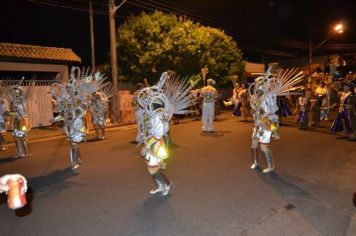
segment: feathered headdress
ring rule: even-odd
[[[193,76],[189,78],[187,77],[182,79],[178,76],[174,75],[169,77],[165,81],[164,89],[164,93],[168,100],[170,104],[170,112],[173,116],[173,114],[187,114],[189,111],[185,109],[190,107],[196,103],[196,99],[190,92],[193,88],[199,81],[201,77]]]
[[[94,71],[94,69],[90,70],[89,68],[81,70],[79,67],[72,67],[70,75],[70,79],[69,79],[67,84],[65,85],[58,83],[54,83],[52,87],[52,93],[55,97],[60,96],[84,96],[82,97],[88,96],[92,96],[94,92],[99,92],[104,93],[107,98],[114,96],[114,91],[112,85],[110,81],[106,81],[106,77],[102,73]]]
[[[252,86],[256,89],[262,90],[266,93],[273,93],[277,96],[286,96],[290,95],[297,94],[296,91],[301,90],[305,87],[296,85],[303,81],[304,76],[302,71],[297,68],[293,68],[289,69],[289,68],[283,71],[279,71],[278,74],[272,74],[273,67],[269,66],[268,70],[265,73],[265,75],[257,78],[254,83],[251,84],[249,90],[250,95],[254,94],[251,90]]]

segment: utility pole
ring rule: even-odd
[[[115,0],[108,0],[109,10],[109,17],[110,37],[111,67],[112,80],[115,96],[114,94],[113,99],[114,122],[119,122],[119,111],[117,93],[118,86],[117,85],[117,77],[118,79],[117,71],[118,73],[117,66],[117,49],[116,34],[115,17],[116,11],[128,0],[123,0],[117,7],[115,4]]]
[[[94,33],[93,16],[93,12],[92,1],[89,1],[89,13],[90,29],[90,33],[91,51],[91,64],[93,70],[95,67],[95,54],[94,37]]]

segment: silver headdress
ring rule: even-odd
[[[67,84],[54,83],[51,90],[53,97],[57,100],[59,109],[64,116],[57,119],[63,119],[68,129],[67,135],[68,133],[69,137],[73,131],[80,133],[80,137],[84,135],[82,131],[83,127],[76,127],[76,120],[82,119],[85,115],[88,104],[89,98],[96,92],[101,90],[103,91],[107,91],[108,95],[110,95],[109,82],[105,82],[105,77],[99,72],[95,72],[94,70],[84,69],[82,73],[79,67],[72,67],[70,77]]]
[[[154,135],[156,136],[162,136],[162,132],[158,135],[156,127],[157,123],[163,124],[163,133],[168,133],[168,124],[173,114],[186,114],[191,111],[186,109],[196,103],[196,101],[190,91],[198,81],[196,77],[192,77],[188,79],[184,79],[180,80],[178,76],[169,76],[167,72],[164,72],[161,76],[157,84],[153,86],[144,88],[138,93],[138,101],[141,107],[143,107],[145,111],[144,123],[142,129],[142,139],[138,142],[142,144],[144,140]]]
[[[256,106],[259,104],[267,114],[271,114],[275,113],[278,109],[276,102],[276,96],[286,96],[296,94],[298,93],[295,91],[301,90],[304,86],[295,86],[303,81],[304,76],[302,71],[298,72],[298,68],[286,69],[282,74],[281,70],[278,74],[272,74],[273,67],[271,65],[266,72],[264,76],[256,78],[255,82],[250,85],[249,89],[249,93],[251,97],[251,105],[254,110],[258,109]]]

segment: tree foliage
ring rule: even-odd
[[[218,83],[222,84],[228,81],[227,75],[238,75],[241,79],[244,69],[244,64],[241,51],[238,48],[236,42],[222,31],[214,28],[202,26],[189,20],[157,11],[153,13],[141,13],[140,15],[131,17],[120,27],[117,38],[118,44],[118,56],[120,73],[135,81],[141,81],[146,77],[150,80],[156,80],[163,71],[170,70],[175,71],[182,75],[199,74],[202,67],[207,66],[209,69],[208,77],[216,79]]]

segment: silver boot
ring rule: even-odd
[[[251,152],[253,160],[253,164],[251,165],[251,169],[255,169],[259,166],[258,161],[258,152],[257,148],[251,148]]]
[[[17,153],[16,157],[19,158],[23,157],[21,147],[21,141],[19,139],[15,139],[16,149]]]
[[[274,165],[272,157],[272,154],[270,150],[268,149],[263,151],[262,150],[267,166],[267,168],[262,171],[264,174],[269,173],[273,171],[274,171]]]
[[[154,195],[155,194],[161,192],[165,191],[164,190],[164,184],[161,179],[160,173],[158,172],[153,175],[152,174],[152,178],[155,184],[156,188],[157,189],[152,189],[150,192],[150,194]]]
[[[100,140],[100,134],[99,127],[97,126],[95,126],[95,133],[96,137],[95,138],[96,140]]]
[[[105,127],[103,128],[101,128],[101,140],[104,140],[105,138]]]
[[[24,140],[21,140],[21,142],[23,149],[24,152],[23,157],[29,157],[30,155],[28,152],[28,144],[26,139],[22,139]]]
[[[162,192],[162,196],[165,196],[169,194],[170,193],[171,185],[171,181],[169,181],[167,177],[162,173],[160,173],[162,180],[164,183],[164,187],[163,185],[164,190]]]
[[[79,150],[79,146],[76,144],[71,144],[70,158],[71,160],[72,170],[73,170],[77,169],[82,162],[80,158]]]

